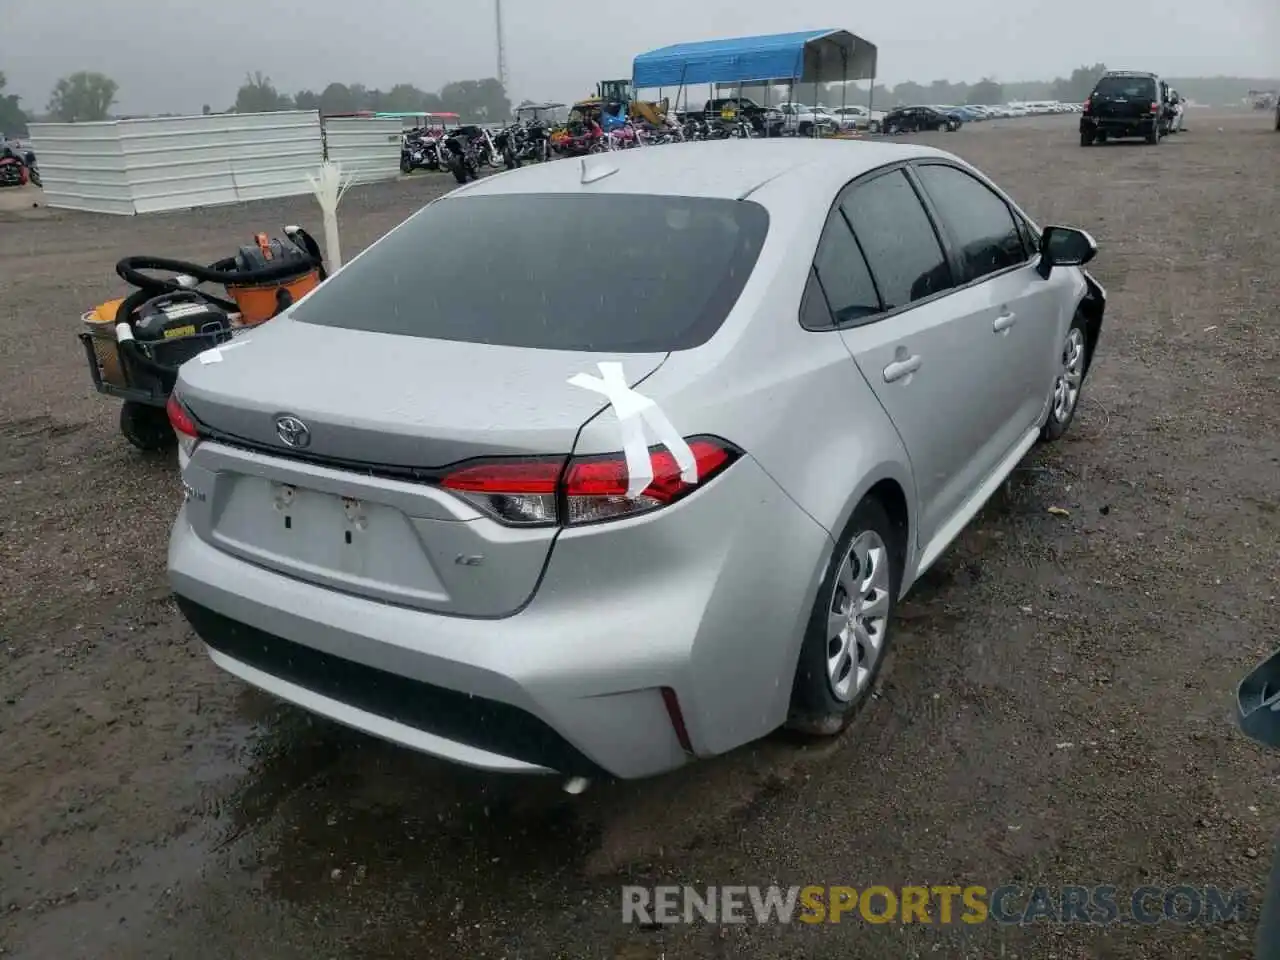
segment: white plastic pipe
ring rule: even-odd
[[[342,266],[337,213],[339,203],[351,183],[349,176],[344,179],[340,165],[325,160],[316,175],[307,174],[307,180],[322,210],[325,259],[330,272],[335,271]]]

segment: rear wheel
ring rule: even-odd
[[[148,452],[166,450],[176,445],[176,436],[164,409],[132,401],[125,401],[121,407],[120,420],[120,429],[125,438],[137,449]]]
[[[1155,145],[1159,144],[1161,138],[1161,134],[1158,122],[1153,122],[1151,129],[1148,132],[1146,136],[1146,140],[1148,144]]]
[[[1086,131],[1082,131],[1080,134],[1080,146],[1085,147],[1090,146],[1094,143],[1094,139],[1093,135]]]
[[[468,179],[468,173],[466,165],[462,158],[455,155],[451,155],[448,164],[449,168],[458,184],[465,184]]]
[[[902,578],[906,539],[878,499],[869,496],[859,504],[832,554],[807,627],[794,679],[788,727],[800,732],[820,736],[833,736],[847,727],[870,696],[888,649],[892,619]]]

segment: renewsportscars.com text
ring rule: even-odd
[[[1060,887],[1007,885],[991,888],[975,885],[889,886],[741,886],[699,887],[673,886],[623,886],[622,891],[622,918],[624,923],[656,924],[727,923],[831,923],[850,922],[918,924],[1028,924],[1040,922],[1056,924],[1211,924],[1243,919],[1249,903],[1248,890],[1186,885],[1124,889],[1109,885],[1065,885]]]

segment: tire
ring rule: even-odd
[[[42,180],[38,171],[36,168],[29,168],[29,182],[38,187],[42,187]]]
[[[519,164],[513,151],[509,148],[503,151],[503,161],[507,170],[514,170]]]
[[[176,446],[177,439],[164,409],[132,401],[122,403],[119,425],[121,433],[136,448],[145,452],[156,452],[170,449]]]
[[[448,162],[449,168],[455,179],[458,184],[465,184],[468,180],[468,172],[465,162],[460,158],[455,156],[451,156]]]
[[[1151,130],[1146,136],[1146,142],[1151,145],[1158,145],[1161,139],[1161,137],[1158,122],[1153,125]]]
[[[897,595],[902,581],[906,541],[905,531],[896,526],[879,500],[868,496],[857,507],[831,555],[801,647],[793,684],[788,728],[811,736],[835,736],[847,727],[870,698],[889,649]],[[868,580],[874,584],[875,627],[861,631],[861,643],[847,626],[842,635],[832,636],[833,622],[840,614],[849,580],[840,576],[856,545],[861,545],[857,552],[873,562]],[[868,664],[865,675],[858,678],[858,663]],[[872,547],[868,555],[862,551],[866,546]]]
[[[1079,402],[1088,368],[1088,337],[1085,319],[1081,313],[1077,312],[1061,346],[1057,371],[1051,395],[1049,416],[1041,431],[1040,439],[1047,443],[1057,441],[1067,432],[1079,407]]]
[[[1094,136],[1086,132],[1080,132],[1080,145],[1083,147],[1091,146],[1094,142]]]
[[[412,172],[412,167],[408,159],[402,157],[400,164],[401,173],[406,175]]]
[[[798,136],[803,138],[810,137],[813,131],[813,125],[807,122],[799,123],[797,134]]]

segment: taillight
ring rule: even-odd
[[[1160,109],[1160,104],[1157,102],[1152,102],[1150,105],[1150,113],[1155,114],[1159,113]]]
[[[712,437],[697,437],[687,440],[698,467],[698,483],[685,482],[674,456],[662,446],[649,448],[652,481],[637,498],[627,497],[628,471],[625,456],[621,453],[573,458],[555,457],[473,463],[459,467],[442,478],[441,486],[455,492],[501,522],[513,525],[579,525],[637,515],[673,504],[717,476],[742,454],[736,447]]]
[[[166,414],[178,440],[179,462],[181,467],[185,467],[201,437],[194,420],[179,400],[175,394],[171,393],[166,403]]]
[[[1084,101],[1083,106],[1083,113],[1089,113],[1091,109],[1091,96]]]

